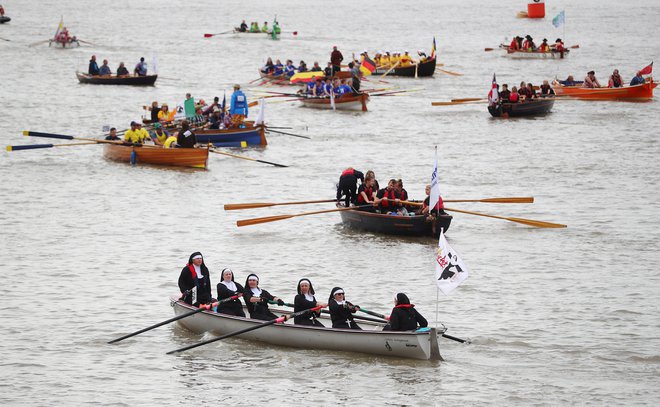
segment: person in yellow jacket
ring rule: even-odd
[[[393,53],[390,59],[390,62],[392,66],[393,66],[398,63],[399,63],[400,66],[400,53]]]
[[[146,139],[151,140],[146,130],[141,128],[141,124],[140,124],[132,120],[131,125],[131,129],[125,132],[124,137],[124,141],[129,142],[135,144],[143,144]]]
[[[177,145],[177,137],[173,135],[169,135],[164,143],[163,147],[166,148],[175,148]]]
[[[412,63],[412,57],[410,56],[408,51],[405,51],[403,56],[401,56],[401,66],[410,66]]]
[[[381,55],[379,67],[388,68],[391,66],[391,56],[389,52],[390,51],[388,51]]]
[[[261,32],[264,33],[269,33],[268,23],[265,21],[261,29]]]
[[[141,143],[142,144],[144,144],[145,140],[147,140],[152,141],[152,140],[147,130],[142,127],[142,123],[141,122],[137,122],[137,129],[140,135]]]
[[[154,144],[163,146],[165,142],[169,136],[168,132],[163,129],[161,124],[156,122],[153,126],[154,130],[153,137],[151,137],[154,142]]]
[[[164,103],[161,107],[161,111],[158,112],[158,121],[162,123],[166,122],[170,122],[174,120],[174,115],[175,117],[176,112],[175,110],[169,111],[168,106],[168,105]]]

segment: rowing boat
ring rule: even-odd
[[[564,59],[569,55],[570,51],[568,48],[562,51],[559,51],[552,49],[548,51],[540,51],[512,50],[506,45],[500,45],[500,49],[503,49],[506,53],[502,56],[514,59]]]
[[[272,31],[266,32],[259,31],[255,32],[247,31],[241,31],[239,28],[235,27],[232,33],[233,35],[238,37],[257,38],[262,38],[266,37],[267,38],[272,39]],[[274,37],[279,38],[281,34],[280,33],[276,33]]]
[[[50,48],[54,43],[56,46],[61,45],[62,48],[73,48],[80,47],[80,43],[78,40],[62,41],[56,39],[52,39],[48,41]]]
[[[275,324],[241,334],[237,338],[280,346],[299,348],[363,353],[375,355],[424,360],[442,360],[439,350],[436,328],[423,328],[417,331],[382,331],[383,324],[366,321],[358,323],[364,330],[342,329],[297,325],[290,321],[286,323]],[[263,324],[264,321],[216,313],[211,311],[203,311],[177,321],[179,325],[197,334],[209,332],[215,335],[222,335]],[[178,296],[174,296],[169,299],[176,316],[181,315],[197,309],[197,308],[178,300]],[[327,316],[323,315],[319,319],[327,327],[332,325]],[[292,313],[284,310],[271,309],[278,316]]]
[[[0,16],[0,24],[3,24],[7,22],[11,21],[11,18],[6,16]]]
[[[208,157],[209,152],[207,148],[172,148],[168,149],[157,146],[135,146],[116,144],[104,144],[104,157],[111,160],[136,164],[145,164],[171,166],[177,166],[199,168],[206,169]]]
[[[331,98],[316,97],[310,96],[304,96],[299,99],[304,107],[308,107],[321,109],[352,110],[360,110],[366,113],[367,109],[367,103],[369,100],[369,95],[366,93],[361,93],[359,94],[346,94],[334,98],[334,107],[333,107]]]
[[[245,128],[216,129],[204,129],[195,130],[195,135],[198,143],[203,144],[211,143],[217,147],[245,147],[249,145],[256,146],[264,146],[268,144],[265,135],[265,127],[261,125],[254,126],[247,123]]]
[[[350,228],[376,233],[405,236],[432,237],[438,237],[442,228],[446,233],[451,224],[452,219],[452,215],[439,215],[434,222],[425,215],[406,216],[383,214],[358,210],[348,210],[340,212],[343,224]]]
[[[289,77],[284,73],[283,73],[279,75],[275,75],[271,73],[266,73],[260,70],[259,69],[259,74],[261,78],[265,81],[272,82],[270,83],[281,85],[293,85],[293,84],[289,82]]]
[[[618,88],[586,88],[579,86],[564,86],[555,80],[552,85],[556,95],[575,97],[579,99],[596,100],[615,100],[619,99],[628,100],[647,100],[653,98],[653,89],[659,85],[652,81],[643,84],[632,86],[626,86]]]
[[[515,103],[504,103],[493,106],[488,106],[489,113],[494,117],[512,117],[535,116],[540,116],[549,113],[553,106],[555,99],[552,97],[544,97]]]
[[[111,85],[124,85],[145,86],[149,86],[153,85],[157,79],[158,75],[151,75],[141,76],[135,75],[117,76],[103,75],[105,76],[93,75],[77,72],[75,73],[80,83],[90,84]]]
[[[388,73],[389,76],[422,77],[430,77],[435,73],[436,63],[436,58],[434,57],[423,62],[401,67],[395,67],[392,71]],[[389,67],[380,67],[373,72],[374,75],[381,75],[389,71]]]

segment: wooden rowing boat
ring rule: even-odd
[[[62,41],[54,39],[52,39],[48,41],[49,45],[49,47],[53,46],[54,43],[56,47],[57,46],[61,46],[63,48],[73,48],[80,47],[80,42],[77,40],[66,41]]]
[[[566,49],[563,51],[557,51],[552,49],[549,51],[539,51],[511,50],[508,45],[501,44],[499,48],[505,51],[504,56],[513,59],[563,59],[567,57],[570,53],[570,49]]]
[[[360,110],[366,113],[367,109],[367,103],[369,100],[369,95],[366,93],[361,93],[359,94],[345,94],[339,97],[334,97],[334,109],[339,110]],[[307,96],[299,98],[303,106],[308,107],[322,109],[333,109],[332,103],[330,98]]]
[[[397,76],[414,77],[416,76],[415,71],[417,71],[417,77],[429,77],[434,75],[436,67],[436,57],[427,60],[423,62],[401,67],[395,67],[392,71],[388,73],[388,76]],[[389,67],[380,67],[372,73],[375,75],[381,75],[385,73],[389,70]]]
[[[382,331],[382,324],[365,321],[358,321],[363,330],[342,329],[296,325],[291,320],[285,323],[275,324],[238,335],[237,338],[280,346],[299,348],[363,353],[375,355],[424,360],[442,360],[439,350],[436,328],[426,328],[416,331]],[[209,332],[218,336],[261,324],[265,321],[215,313],[211,311],[204,311],[176,321],[183,327],[197,334]],[[198,309],[179,300],[175,295],[169,299],[176,316]],[[323,315],[318,319],[327,327],[332,325],[327,316]],[[277,316],[292,313],[284,310],[271,309]]]
[[[264,146],[268,144],[265,135],[265,127],[261,125],[254,126],[247,123],[245,128],[241,128],[219,129],[215,130],[211,129],[195,130],[195,135],[198,143],[203,144],[211,143],[217,147],[235,147],[258,146]]]
[[[145,86],[153,86],[159,75],[152,75],[140,76],[136,75],[118,76],[111,76],[107,75],[103,76],[97,75],[93,75],[77,72],[75,73],[80,83],[104,85],[122,85]]]
[[[376,233],[388,234],[393,235],[426,237],[438,237],[441,229],[446,233],[450,226],[453,217],[450,215],[441,215],[436,218],[435,223],[428,219],[426,215],[402,216],[383,214],[358,210],[349,210],[339,212],[341,216],[343,224],[350,228]]]
[[[207,148],[172,148],[168,149],[157,146],[146,145],[137,147],[133,146],[117,144],[104,144],[104,157],[111,160],[136,164],[144,164],[189,167],[206,169],[209,152]]]
[[[258,32],[245,31],[241,31],[238,27],[235,27],[232,33],[233,35],[238,37],[255,38],[262,38],[266,37],[267,38],[272,39],[272,33],[271,31],[267,32],[258,31]],[[281,34],[281,33],[276,33],[274,37],[279,38]]]
[[[653,81],[638,85],[632,86],[626,86],[618,88],[586,88],[579,86],[564,86],[556,81],[552,84],[556,95],[575,97],[579,99],[594,100],[648,100],[653,98],[653,89],[659,85]]]
[[[549,113],[553,106],[555,99],[552,97],[545,97],[514,103],[504,103],[493,106],[488,106],[489,113],[494,117],[507,117],[540,116]]]

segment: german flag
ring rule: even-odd
[[[368,57],[365,56],[363,61],[362,62],[360,68],[361,73],[362,72],[363,76],[368,76],[372,74],[376,68],[375,62]]]

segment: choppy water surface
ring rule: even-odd
[[[3,119],[0,123],[2,145],[50,142],[20,136],[24,129],[97,137],[105,124],[124,128],[153,100],[179,102],[187,91],[208,101],[237,82],[245,84],[257,77],[256,69],[267,56],[325,63],[334,44],[347,55],[363,50],[429,50],[434,34],[444,68],[466,74],[462,78],[438,74],[432,79],[388,79],[389,84],[369,83],[362,86],[419,89],[404,96],[372,98],[368,114],[319,112],[280,102],[267,105],[267,122],[313,139],[271,135],[267,149],[240,151],[252,157],[292,165],[284,169],[218,156],[210,157],[210,170],[191,172],[105,162],[97,145],[0,154],[0,263],[3,273],[0,401],[5,405],[190,405],[216,402],[285,404],[468,405],[657,404],[660,361],[658,302],[659,187],[658,102],[630,103],[558,101],[551,115],[534,119],[493,120],[482,106],[432,107],[430,101],[485,95],[494,71],[501,83],[534,82],[595,70],[602,83],[614,67],[627,79],[660,54],[657,24],[660,6],[652,2],[548,1],[545,21],[514,19],[526,2],[431,1],[373,4],[338,1],[331,8],[280,1],[171,3],[155,2],[82,3],[67,1],[3,2],[12,23],[0,26],[0,41]],[[565,230],[539,230],[504,221],[457,214],[448,238],[472,269],[469,280],[451,295],[439,297],[439,318],[454,336],[473,338],[470,347],[442,339],[443,363],[376,358],[370,356],[280,348],[230,339],[174,358],[165,352],[200,339],[173,324],[111,347],[106,340],[171,317],[167,296],[177,291],[176,279],[191,251],[203,251],[215,284],[223,267],[232,267],[239,280],[256,271],[265,289],[292,301],[299,277],[310,277],[323,300],[333,285],[344,286],[350,300],[386,314],[396,291],[406,291],[422,313],[435,322],[436,294],[432,279],[435,241],[368,235],[343,229],[337,214],[307,217],[237,229],[236,219],[323,209],[327,206],[275,208],[225,214],[223,203],[331,198],[340,171],[347,166],[374,170],[382,184],[391,177],[402,178],[411,196],[421,198],[438,145],[443,192],[446,199],[534,195],[535,205],[453,204],[460,208],[569,224]],[[160,78],[154,88],[98,87],[77,84],[75,70],[85,70],[90,54],[132,67],[140,56],[156,56]],[[529,33],[537,39],[564,36],[566,44],[581,47],[563,61],[512,61],[482,50],[509,36]],[[202,34],[226,31],[242,20],[271,20],[275,13],[285,29],[300,32],[277,41],[223,37],[204,39]],[[61,14],[73,34],[97,45],[65,50],[25,46],[51,36]],[[568,17],[564,33],[550,24],[550,18],[564,8]]]

